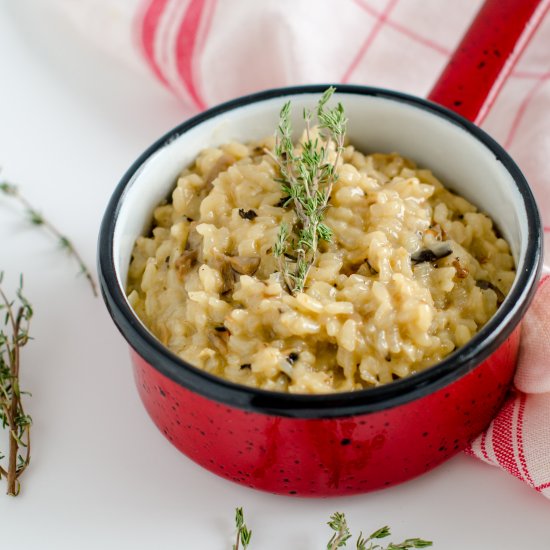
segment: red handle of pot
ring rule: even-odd
[[[486,0],[428,96],[433,101],[453,110],[477,124],[481,124],[510,73],[550,6],[550,0]]]

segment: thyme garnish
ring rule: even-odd
[[[358,537],[355,546],[356,550],[407,550],[417,548],[424,548],[431,547],[434,543],[418,538],[410,538],[406,539],[400,543],[390,543],[386,546],[382,546],[375,541],[389,537],[391,533],[389,526],[384,526],[365,538],[361,532]],[[326,547],[329,550],[335,550],[346,547],[347,543],[352,537],[344,513],[336,512],[330,516],[328,525],[334,532]],[[233,550],[239,550],[239,542],[243,543],[243,550],[246,550],[251,538],[251,532],[246,526],[244,522],[244,516],[242,508],[237,508],[235,519],[237,534],[236,542],[233,546]]]
[[[287,198],[281,206],[292,205],[295,213],[295,220],[292,224],[282,223],[279,230],[273,250],[278,260],[279,268],[289,292],[295,294],[303,291],[309,271],[316,259],[319,240],[330,242],[332,238],[332,231],[323,221],[334,184],[338,177],[336,170],[343,150],[347,121],[342,103],[331,109],[326,106],[336,89],[330,86],[324,93],[318,103],[316,111],[319,137],[312,137],[311,132],[312,111],[304,109],[303,115],[306,129],[306,139],[301,145],[301,152],[296,155],[292,137],[292,127],[290,119],[291,101],[287,102],[281,110],[274,154],[269,152],[279,167],[281,188]],[[335,158],[331,163],[328,157],[332,144],[335,149]],[[289,261],[289,253],[293,259]]]
[[[74,258],[78,264],[80,271],[88,281],[94,296],[98,296],[96,283],[89,268],[87,266],[81,256],[67,236],[64,235],[36,209],[32,205],[20,192],[17,186],[4,181],[0,182],[0,190],[3,194],[16,200],[23,206],[30,222],[34,225],[41,226],[55,238],[57,239],[59,244],[62,249],[66,250],[68,254]]]
[[[0,465],[0,478],[5,477],[7,481],[7,495],[17,496],[20,491],[20,484],[19,479],[29,464],[31,447],[30,430],[32,419],[25,412],[21,396],[28,394],[20,389],[19,379],[20,369],[20,356],[21,348],[29,342],[29,327],[33,312],[32,307],[23,294],[23,280],[21,276],[19,287],[16,293],[18,305],[15,300],[9,301],[1,286],[4,273],[0,272],[0,311],[3,315],[3,325],[0,329],[0,423],[2,428],[8,430],[9,448],[8,454],[7,467]],[[0,451],[0,461],[4,459],[4,455]]]

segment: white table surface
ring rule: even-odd
[[[36,310],[32,331],[35,340],[24,350],[22,386],[33,393],[27,408],[34,419],[32,464],[22,479],[22,494],[15,499],[4,495],[5,483],[0,484],[0,548],[25,549],[215,549],[232,548],[234,507],[242,505],[254,536],[250,549],[321,549],[330,535],[325,523],[334,510],[345,512],[353,531],[370,531],[389,522],[396,537],[419,536],[432,539],[444,550],[548,548],[550,537],[550,503],[516,479],[462,454],[427,475],[398,487],[371,494],[345,498],[305,500],[264,494],[223,480],[195,465],[169,444],[150,421],[135,392],[125,343],[115,328],[101,299],[94,299],[83,278],[75,276],[77,268],[41,231],[26,224],[15,205],[0,197],[0,269],[6,272],[6,288],[13,289],[19,273],[25,273],[26,291]],[[106,201],[123,172],[148,144],[182,120],[182,106],[160,87],[76,38],[68,42],[71,30],[32,0],[0,0],[0,163],[6,177],[20,184],[22,192],[71,237],[95,272],[96,237]]]

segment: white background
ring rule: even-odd
[[[15,499],[4,495],[4,481],[0,486],[0,548],[25,549],[215,549],[232,548],[234,507],[243,506],[254,537],[250,549],[324,549],[330,533],[325,523],[332,511],[344,511],[354,532],[391,524],[396,539],[415,535],[434,540],[444,550],[497,548],[501,550],[547,546],[550,539],[550,503],[516,479],[461,454],[433,472],[397,488],[350,498],[304,500],[263,494],[218,478],[189,461],[167,442],[148,419],[134,388],[126,345],[112,323],[101,299],[94,299],[84,279],[75,275],[77,268],[41,230],[26,224],[16,204],[0,197],[0,269],[6,272],[5,289],[13,290],[20,271],[25,274],[26,293],[37,310],[31,331],[35,339],[23,354],[23,387],[34,394],[27,407],[34,419],[32,464],[22,480],[22,494]],[[95,272],[96,238],[104,206],[123,172],[148,144],[186,117],[181,105],[160,87],[72,36],[70,28],[40,7],[39,2],[0,0],[0,162],[5,177],[21,185],[21,191],[73,240]]]

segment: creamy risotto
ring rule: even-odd
[[[515,277],[514,263],[507,242],[498,235],[490,218],[466,200],[446,189],[429,171],[396,154],[364,154],[348,144],[339,161],[337,175],[324,221],[333,233],[332,242],[321,242],[315,263],[309,273],[304,292],[293,295],[286,290],[272,250],[282,221],[292,224],[293,210],[284,205],[277,165],[264,149],[273,149],[273,139],[250,144],[232,143],[202,151],[192,166],[182,172],[169,199],[155,209],[150,234],[137,238],[129,271],[128,300],[146,326],[172,351],[193,365],[234,382],[271,390],[299,393],[321,393],[369,388],[396,380],[429,367],[465,343],[490,319],[508,292]]]

